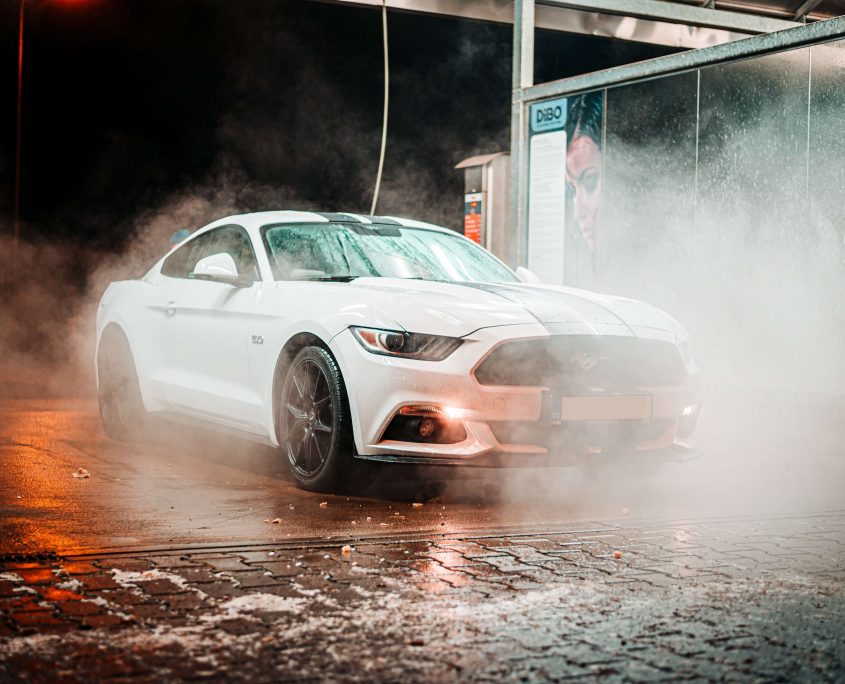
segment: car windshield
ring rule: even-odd
[[[459,236],[432,230],[400,226],[333,223],[313,224],[278,224],[265,226],[262,231],[276,280],[347,280],[359,277],[386,277],[461,282],[517,282],[516,276],[481,247]]]

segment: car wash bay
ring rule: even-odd
[[[383,469],[365,491],[331,495],[306,493],[290,484],[278,451],[163,426],[131,446],[105,438],[91,397],[52,398],[32,384],[19,391],[6,382],[0,418],[0,677],[11,680],[82,677],[263,679],[322,678],[382,680],[559,679],[569,677],[836,680],[845,672],[843,563],[845,542],[841,307],[841,158],[835,115],[841,111],[841,53],[837,41],[773,46],[762,39],[766,53],[650,72],[644,66],[567,83],[537,85],[519,79],[516,116],[513,203],[517,228],[504,256],[530,267],[531,234],[527,115],[536,102],[588,92],[603,92],[604,195],[597,219],[601,285],[666,307],[692,329],[696,356],[708,372],[697,442],[702,458],[669,466],[650,476],[620,471]]]

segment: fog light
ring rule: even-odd
[[[393,441],[438,444],[454,444],[465,440],[467,435],[462,422],[446,420],[437,415],[405,415],[398,413],[389,424],[382,436],[381,441],[389,440]]]
[[[417,432],[422,439],[428,439],[434,434],[437,428],[437,423],[434,419],[425,417],[420,420],[417,427]]]
[[[686,417],[695,414],[699,409],[700,404],[694,404],[686,407],[682,410],[682,415]]]
[[[680,439],[686,439],[690,437],[695,430],[700,411],[700,404],[694,404],[686,407],[682,412],[682,415],[678,423],[676,434]]]

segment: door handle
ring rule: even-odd
[[[167,303],[164,309],[164,313],[166,317],[173,317],[176,312],[175,306],[176,301],[171,301]]]

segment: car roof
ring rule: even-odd
[[[217,220],[204,228],[210,228],[231,223],[236,223],[258,227],[266,225],[282,223],[341,223],[375,225],[389,225],[413,228],[423,228],[455,235],[456,231],[437,225],[406,218],[390,216],[377,216],[365,215],[347,212],[318,212],[285,210],[256,212],[229,216]]]

